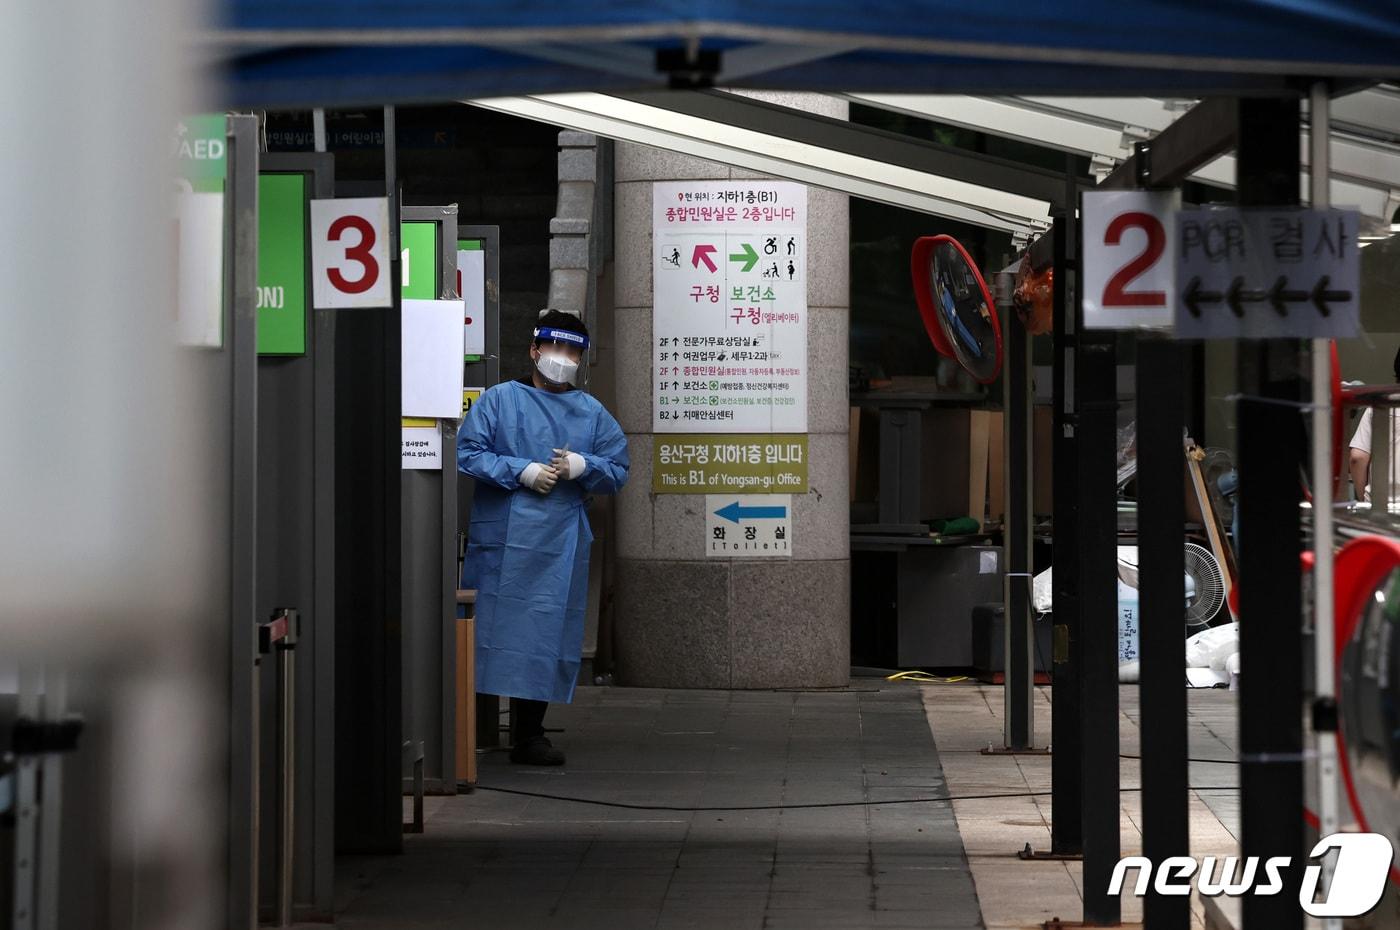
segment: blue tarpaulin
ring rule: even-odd
[[[847,3],[738,0],[564,3],[457,0],[227,0],[220,22],[191,39],[218,62],[226,104],[256,106],[433,101],[497,95],[648,87],[667,81],[654,67],[657,48],[720,52],[715,84],[813,90],[1194,96],[1277,91],[1320,76],[1357,84],[1400,77],[1400,1],[1386,0],[1217,0],[1210,2],[1009,0],[996,5],[946,0]]]

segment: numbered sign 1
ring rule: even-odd
[[[1171,328],[1175,302],[1175,247],[1173,219],[1180,200],[1177,192],[1091,191],[1083,195],[1083,256],[1082,299],[1086,329]]]
[[[391,301],[388,237],[388,198],[311,200],[311,226],[313,289],[314,306],[319,309],[370,307],[388,307]]]

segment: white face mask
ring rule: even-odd
[[[543,378],[555,385],[573,384],[577,373],[578,363],[564,355],[541,351],[535,366]]]

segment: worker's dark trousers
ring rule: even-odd
[[[543,719],[548,707],[548,702],[515,698],[511,698],[513,710],[512,733],[512,744],[518,746],[534,738],[544,735]]]

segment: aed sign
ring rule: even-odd
[[[1216,207],[1181,211],[1176,220],[1177,265],[1176,335],[1183,338],[1353,338],[1359,335],[1360,250],[1358,241],[1359,215],[1356,210],[1330,209]]]
[[[1172,234],[1174,215],[1180,201],[1178,192],[1090,191],[1083,194],[1083,263],[1082,298],[1085,329],[1166,329],[1172,325],[1175,300],[1176,243]]]
[[[709,557],[743,558],[748,557],[791,557],[793,544],[791,495],[706,495],[706,552]]]
[[[320,309],[386,307],[391,305],[388,234],[389,226],[388,198],[346,198],[310,201],[313,289],[314,307]]]

